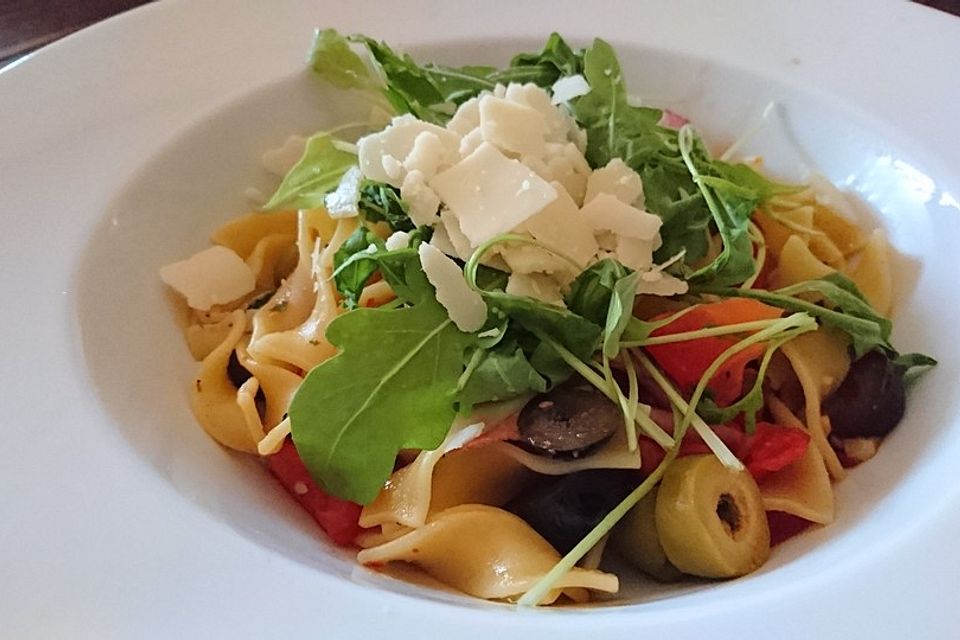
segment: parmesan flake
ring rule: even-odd
[[[484,325],[487,315],[487,306],[480,294],[469,287],[459,266],[435,247],[423,242],[418,249],[421,265],[428,280],[435,288],[437,301],[445,308],[454,324],[463,332],[473,332],[478,330]]]

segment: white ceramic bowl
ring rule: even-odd
[[[950,106],[960,102],[955,78],[960,57],[960,21],[914,6],[891,4],[866,13],[855,3],[791,7],[742,0],[722,7],[673,2],[617,3],[588,12],[569,2],[517,6],[496,2],[473,8],[426,2],[388,13],[372,4],[260,6],[175,2],[146,7],[53,46],[0,75],[2,210],[2,292],[9,302],[0,324],[9,341],[1,372],[5,446],[0,452],[5,510],[0,537],[5,578],[0,589],[0,629],[13,636],[317,635],[347,637],[433,635],[555,637],[559,631],[617,638],[664,628],[675,638],[765,632],[793,638],[809,634],[895,636],[922,628],[925,637],[950,637],[960,558],[952,543],[960,533],[960,428],[955,384],[960,351],[953,337],[955,253],[960,243],[960,129]],[[875,458],[838,486],[838,519],[831,527],[804,534],[777,548],[769,564],[746,579],[676,590],[627,583],[624,603],[586,610],[518,611],[392,580],[357,567],[350,556],[334,550],[254,460],[225,453],[201,431],[188,411],[186,388],[194,370],[156,275],[159,266],[204,247],[210,230],[248,206],[241,192],[249,186],[271,187],[256,159],[291,133],[306,133],[353,119],[356,100],[323,86],[306,72],[303,59],[314,25],[369,33],[427,60],[504,63],[514,51],[536,49],[553,28],[582,45],[595,34],[616,44],[631,92],[688,116],[720,148],[754,123],[769,101],[781,104],[785,126],[770,128],[747,148],[786,178],[810,166],[869,202],[900,254],[895,342],[901,350],[930,352],[942,361],[911,393],[908,415]]]

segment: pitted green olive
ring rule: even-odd
[[[672,582],[681,579],[683,574],[671,564],[662,547],[656,525],[655,514],[658,488],[654,489],[632,508],[614,530],[611,536],[611,546],[626,560],[648,575],[661,582]]]
[[[752,572],[765,562],[770,552],[770,534],[759,488],[748,471],[734,471],[724,466],[715,456],[708,454],[680,458],[671,463],[662,480],[656,503],[656,525],[665,554],[672,564],[681,571],[698,576],[716,578],[736,577]]]

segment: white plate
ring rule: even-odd
[[[960,590],[960,415],[955,388],[960,352],[955,335],[956,255],[960,242],[959,20],[918,6],[898,3],[771,3],[749,0],[719,3],[623,0],[588,9],[584,2],[416,2],[390,12],[371,2],[314,3],[182,2],[153,4],[69,37],[0,73],[0,332],[4,337],[0,385],[0,637],[373,637],[449,637],[554,638],[561,634],[620,639],[658,630],[672,637],[954,637]],[[415,589],[355,568],[347,557],[330,553],[315,529],[250,460],[228,455],[206,438],[188,413],[185,386],[193,367],[171,322],[156,267],[202,246],[207,231],[245,207],[241,190],[266,179],[257,171],[258,154],[286,136],[347,117],[347,103],[325,101],[330,94],[305,73],[303,62],[313,26],[367,33],[444,62],[503,61],[515,50],[536,48],[554,28],[580,44],[597,35],[617,44],[633,91],[691,115],[715,142],[730,141],[773,99],[780,101],[801,150],[783,139],[758,141],[794,167],[802,157],[873,204],[901,254],[896,341],[905,350],[924,350],[942,362],[912,393],[908,417],[875,458],[838,487],[838,523],[788,542],[755,576],[641,604],[590,610],[520,611]]]

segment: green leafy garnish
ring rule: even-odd
[[[501,69],[490,66],[474,66],[452,67],[430,63],[420,64],[406,54],[397,53],[387,44],[359,34],[344,37],[329,29],[319,32],[311,56],[311,64],[315,71],[336,86],[360,89],[378,88],[397,113],[409,113],[424,121],[443,125],[449,120],[457,106],[484,91],[492,91],[497,84],[532,83],[547,89],[562,76],[578,73],[582,64],[582,54],[573,51],[559,35],[552,34],[540,53],[523,53],[514,57],[508,67]],[[361,60],[349,50],[349,43],[360,44],[367,49],[383,80],[383,84],[377,88],[371,81]],[[346,61],[348,66],[345,72],[334,70],[339,61]]]
[[[365,220],[373,222],[385,222],[394,231],[400,230],[407,231],[413,230],[415,226],[409,217],[409,207],[400,197],[399,190],[390,185],[370,180],[364,180],[360,187],[360,196],[358,207]]]
[[[325,336],[341,353],[315,367],[301,384],[290,406],[291,430],[296,449],[313,477],[332,495],[363,504],[371,503],[392,471],[398,451],[403,448],[434,449],[442,442],[456,414],[453,399],[463,367],[463,353],[476,339],[459,331],[436,300],[427,299],[412,307],[392,310],[357,309],[332,321]]]
[[[364,61],[351,49],[350,42],[334,29],[317,29],[309,58],[309,62],[312,70],[319,76],[336,87],[342,89],[370,89],[376,86],[374,81]]]
[[[294,209],[323,207],[325,195],[336,188],[344,173],[358,162],[356,153],[343,143],[327,133],[318,133],[307,140],[304,153],[299,161],[287,174],[276,191],[264,206],[265,210]]]
[[[590,320],[599,326],[605,324],[608,308],[617,282],[628,275],[630,270],[615,260],[609,258],[597,262],[590,266],[579,274],[571,285],[569,293],[565,297],[565,303],[570,310]]]
[[[469,411],[470,407],[485,402],[497,402],[532,392],[537,393],[548,390],[548,381],[534,367],[520,346],[514,341],[508,341],[489,349],[478,348],[472,353],[460,382],[461,388],[457,395],[461,412]]]
[[[363,289],[372,275],[377,271],[379,264],[377,253],[386,251],[383,241],[375,234],[364,226],[360,226],[351,234],[334,255],[334,271],[333,276],[337,290],[342,296],[345,307],[351,309],[356,307]]]

